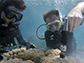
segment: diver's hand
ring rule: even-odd
[[[29,43],[31,44],[30,47],[31,48],[36,48],[36,47],[33,43]]]
[[[67,17],[68,17],[69,21],[68,19],[69,23],[68,21],[69,27],[69,32],[73,32],[77,26],[81,24],[83,17],[81,11],[80,11],[76,9],[77,10],[71,10]]]
[[[27,48],[26,46],[27,49],[32,48],[36,48],[36,46],[34,44],[27,42]]]

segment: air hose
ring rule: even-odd
[[[40,27],[45,25],[46,27],[46,24],[43,24],[41,25],[37,28],[36,33],[37,38],[39,38],[41,40],[45,40],[45,38],[42,38],[38,36],[38,31]]]

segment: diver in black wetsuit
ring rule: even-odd
[[[62,58],[66,56],[64,55],[69,55],[74,52],[75,52],[76,48],[76,41],[73,35],[73,32],[66,31],[65,29],[68,29],[65,27],[66,25],[65,26],[66,22],[61,22],[60,17],[59,19],[59,14],[58,10],[53,9],[43,14],[44,21],[45,21],[47,25],[46,24],[47,30],[45,33],[45,37],[47,49],[56,49],[56,48],[60,49],[63,53],[60,54],[60,55]],[[63,23],[65,24],[62,24]]]
[[[3,52],[8,52],[1,49],[5,49],[3,48],[9,45],[7,44],[11,45],[12,42],[13,45],[17,45],[16,44],[14,40],[15,37],[19,43],[19,45],[23,45],[27,47],[27,49],[31,48],[35,48],[36,47],[32,44],[30,44],[30,43],[25,41],[22,36],[20,31],[19,26],[20,23],[18,22],[22,19],[23,15],[19,12],[23,12],[21,11],[25,10],[26,6],[24,5],[24,1],[22,0],[2,0],[0,3],[0,53]]]

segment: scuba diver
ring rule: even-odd
[[[19,13],[22,12],[24,9],[25,11],[26,5],[24,5],[24,1],[22,0],[2,0],[0,3],[0,51],[1,55],[2,53],[10,51],[10,48],[6,48],[6,49],[5,51],[5,47],[15,46],[16,44],[14,40],[14,38],[16,38],[19,44],[19,47],[23,46],[22,45],[26,46],[27,49],[31,48],[35,48],[35,46],[34,45],[30,43],[25,41],[22,36],[19,28],[19,23],[20,25],[19,21],[22,19],[23,15],[24,14]]]
[[[60,56],[63,58],[65,55],[66,52],[66,55],[70,55],[71,53],[75,52],[76,48],[76,41],[74,37],[72,32],[68,32],[67,29],[66,25],[67,27],[66,23],[67,25],[66,21],[67,23],[67,18],[66,17],[63,19],[62,20],[60,19],[58,10],[54,9],[51,10],[43,14],[43,18],[46,23],[47,30],[45,32],[45,37],[47,49],[56,49],[56,48],[60,50],[61,50],[61,52]]]
[[[73,35],[73,32],[77,26],[82,24],[83,22],[83,18],[84,6],[84,2],[82,2],[78,3],[74,8],[73,7],[67,16],[63,18],[60,18],[59,11],[55,9],[50,10],[50,11],[44,13],[43,16],[44,22],[45,20],[47,30],[45,32],[45,38],[44,37],[43,39],[45,39],[47,48],[48,49],[56,49],[57,48],[61,50],[61,52],[60,57],[62,58],[66,57],[64,56],[72,55],[72,53],[76,53],[76,40]],[[39,39],[42,39],[42,38],[40,38],[37,36]]]

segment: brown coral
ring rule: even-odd
[[[21,49],[16,49],[11,51],[7,53],[5,53],[2,55],[4,58],[0,63],[76,63],[74,61],[77,61],[77,62],[82,63],[80,61],[82,60],[79,59],[74,57],[70,57],[70,56],[63,59],[59,57],[61,56],[60,55],[61,51],[57,49],[46,50],[48,51],[41,49],[30,49],[26,50],[26,48],[19,48]],[[74,60],[73,62],[73,58]],[[71,58],[72,58],[72,59],[71,60]]]

